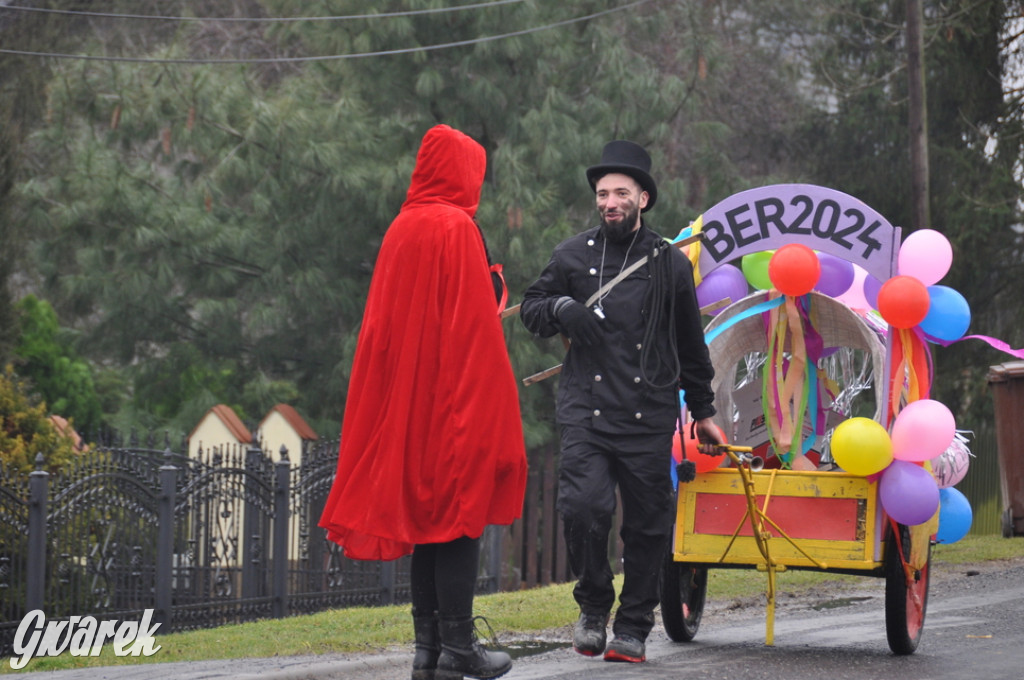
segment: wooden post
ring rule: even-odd
[[[906,0],[907,61],[908,79],[908,109],[912,191],[911,201],[912,211],[912,228],[916,230],[930,227],[930,208],[927,110],[924,60],[923,25],[923,13],[921,0]]]

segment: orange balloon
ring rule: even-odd
[[[930,298],[926,285],[914,277],[902,275],[893,277],[883,283],[879,290],[877,300],[877,309],[885,321],[895,328],[908,329],[920,324],[926,317],[930,306]]]
[[[695,437],[691,437],[689,424],[684,428],[685,432],[683,446],[680,445],[680,436],[678,430],[673,436],[673,457],[678,462],[682,460],[685,452],[685,459],[695,463],[697,473],[702,473],[717,468],[728,458],[725,454],[714,456],[702,453],[698,450],[699,442]],[[723,440],[726,441],[724,434],[721,429],[715,426]]]
[[[774,253],[769,261],[768,272],[770,280],[777,290],[786,295],[793,296],[800,296],[809,293],[818,282],[821,274],[821,266],[820,261],[812,249],[802,244],[793,243],[782,246]]]

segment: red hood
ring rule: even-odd
[[[440,203],[451,206],[463,211],[470,217],[474,217],[479,204],[481,189],[486,167],[486,155],[482,146],[470,137],[444,124],[429,129],[423,138],[403,209],[417,205]]]

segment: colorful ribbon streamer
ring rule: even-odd
[[[1009,344],[999,339],[984,335],[974,335],[964,336],[955,340],[941,340],[925,334],[925,338],[930,342],[946,347],[958,342],[969,339],[976,339],[985,342],[995,349],[1020,359],[1024,359],[1024,348],[1018,349],[1011,348]]]
[[[924,335],[917,330],[892,328],[891,339],[889,402],[887,411],[888,423],[891,424],[902,408],[901,405],[929,397],[933,370],[931,358]]]
[[[699,240],[689,246],[687,254],[692,266],[695,287],[700,285],[703,277],[699,267],[699,261],[701,253],[701,242]],[[682,230],[678,236],[672,241],[674,243],[702,232],[703,224],[703,215],[701,215],[690,225]]]
[[[806,454],[811,448],[817,435],[820,404],[818,396],[819,386],[816,364],[822,353],[823,341],[814,324],[810,296],[783,296],[784,302],[767,313],[766,330],[768,334],[768,356],[763,368],[762,397],[770,440],[784,467],[790,467],[797,456]],[[803,437],[806,414],[808,435]]]

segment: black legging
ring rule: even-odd
[[[463,537],[447,543],[435,544],[421,544],[414,547],[411,564],[411,596],[414,616],[429,615],[436,611],[440,618],[449,620],[471,618],[479,562],[480,540],[467,537]]]

